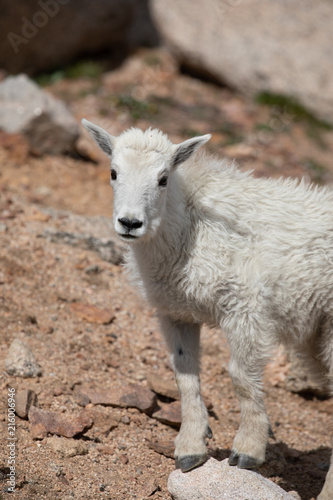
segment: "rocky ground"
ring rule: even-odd
[[[108,162],[82,130],[77,157],[52,156],[32,157],[22,136],[0,135],[0,369],[1,411],[0,498],[34,499],[170,499],[166,481],[174,466],[172,444],[179,426],[179,403],[167,354],[153,310],[148,308],[129,285],[120,263],[121,247],[114,245],[111,225],[112,195],[108,182]],[[47,80],[47,90],[67,102],[78,120],[84,117],[103,126],[115,135],[130,126],[162,128],[176,142],[197,134],[211,132],[213,136],[208,148],[219,155],[227,155],[260,176],[304,176],[310,181],[321,184],[333,183],[333,131],[288,101],[261,95],[261,103],[248,100],[228,89],[179,73],[174,61],[162,49],[137,53],[115,72],[97,71],[92,75],[76,74],[75,80],[57,73]],[[288,491],[294,490],[305,500],[313,499],[321,490],[329,462],[332,425],[332,400],[294,394],[286,389],[289,365],[280,350],[265,372],[266,403],[275,436],[269,443],[266,463],[259,472]],[[215,436],[209,443],[209,453],[220,461],[228,456],[239,421],[239,408],[227,373],[228,349],[221,331],[203,330],[202,387],[210,413],[210,425]],[[16,454],[16,491],[8,494],[8,423],[7,411],[8,393],[13,387],[16,391],[18,410],[15,420]],[[19,370],[19,356],[28,356],[31,377],[24,378]],[[8,358],[10,347],[15,338],[18,351]],[[29,403],[37,405],[31,409],[27,420]]]

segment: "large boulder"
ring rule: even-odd
[[[211,457],[204,465],[185,474],[178,469],[171,473],[168,480],[168,490],[174,500],[265,500],[291,500],[300,499],[299,495],[295,492],[288,493],[271,481],[254,471],[247,470],[229,466],[227,459],[220,462]]]
[[[79,130],[77,122],[64,103],[43,90],[25,75],[7,77],[0,85],[0,129],[8,133],[19,133],[24,135],[28,141],[31,152],[36,155],[47,154],[59,154],[71,152],[75,149],[75,143],[79,134]]]
[[[295,97],[306,107],[323,119],[333,122],[333,31],[332,27],[333,11],[333,4],[331,0],[282,0],[276,1],[262,0],[151,0],[152,14],[163,38],[177,56],[181,62],[193,69],[213,76],[220,82],[231,86],[251,95],[263,91]]]
[[[0,66],[11,73],[24,72],[30,74],[62,66],[78,56],[90,54],[103,50],[111,51],[117,59],[126,49],[129,45],[154,44],[157,40],[156,32],[150,19],[146,0],[31,0],[27,1],[21,0],[12,1],[8,0],[2,0],[0,12]]]

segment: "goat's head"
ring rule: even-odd
[[[120,237],[129,241],[134,241],[144,236],[153,236],[156,232],[161,223],[166,204],[166,199],[169,181],[174,169],[190,157],[196,150],[210,139],[210,134],[190,139],[178,145],[173,145],[161,131],[149,129],[145,132],[134,128],[126,131],[118,137],[111,136],[108,132],[83,118],[82,123],[102,150],[107,154],[111,161],[111,183],[114,193],[113,219],[115,230]]]

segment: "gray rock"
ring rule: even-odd
[[[15,398],[15,413],[20,417],[27,420],[28,416],[29,410],[31,406],[37,406],[37,397],[36,393],[32,390],[28,389],[24,389],[17,392]]]
[[[19,339],[15,338],[11,344],[5,361],[5,368],[8,374],[15,376],[26,378],[31,377],[36,377],[41,375],[42,371],[40,366],[37,362],[35,356],[26,344]]]
[[[148,45],[156,44],[158,39],[157,33],[152,23],[147,6],[149,0],[69,0],[17,0],[13,2],[9,0],[2,0],[1,5],[0,28],[0,67],[4,68],[11,73],[25,72],[31,74],[42,70],[53,69],[66,64],[74,58],[83,54],[92,54],[102,50],[110,50],[116,60],[125,53],[129,46]]]
[[[124,259],[125,247],[118,241],[113,228],[112,219],[107,217],[99,216],[86,217],[68,212],[51,209],[43,210],[53,218],[48,224],[49,228],[39,235],[46,238],[55,243],[66,244],[77,247],[96,252],[101,259],[116,265],[123,263]],[[60,219],[63,230],[59,231],[53,223]]]
[[[319,117],[333,123],[333,67],[332,60],[333,32],[332,28],[333,4],[331,0],[301,0],[270,2],[265,0],[177,0],[152,0],[151,5],[154,18],[164,39],[178,57],[180,61],[193,69],[213,76],[220,81],[249,94],[265,91],[296,97],[300,102]]]
[[[227,459],[221,462],[214,459],[210,458],[205,464],[198,468],[186,473],[176,470],[171,473],[168,480],[168,489],[174,500],[256,500],[260,499],[271,500],[290,500],[301,499],[296,492],[287,493],[277,485],[256,472],[229,466]]]
[[[47,230],[41,235],[56,243],[64,243],[72,246],[79,247],[96,252],[102,259],[113,264],[117,265],[123,262],[123,256],[114,240],[109,238],[95,238],[87,234],[73,233],[62,231],[55,231]]]
[[[42,89],[24,74],[14,77],[9,77],[0,83],[0,129],[8,133],[20,133],[26,135],[31,151],[35,154],[61,154],[73,150],[79,134],[79,129],[76,120],[63,102],[53,97]]]

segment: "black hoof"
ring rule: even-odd
[[[232,450],[231,454],[228,461],[229,465],[233,466],[237,465],[239,468],[246,469],[253,469],[258,468],[262,465],[263,461],[257,459],[246,454],[238,453],[234,450]]]
[[[203,464],[207,459],[207,455],[188,455],[183,457],[175,459],[176,470],[177,469],[181,469],[182,472],[186,472],[195,468]]]
[[[261,461],[255,458],[245,454],[240,454],[239,457],[237,466],[239,467],[237,468],[250,469],[254,469],[258,468],[262,465],[263,461]]]
[[[236,451],[232,450],[231,454],[228,460],[229,465],[233,466],[237,465],[238,461],[239,455]]]
[[[207,428],[206,433],[207,438],[210,439],[213,437],[213,433],[212,430],[208,424]]]

